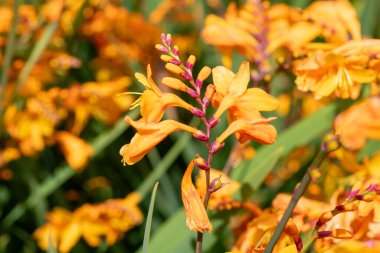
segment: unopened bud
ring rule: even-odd
[[[168,62],[172,59],[174,58],[168,55],[164,55],[166,54],[162,55],[161,54],[160,59],[165,62]]]
[[[189,88],[186,92],[192,97],[195,98],[199,98],[200,96],[200,94],[196,91],[193,89]]]
[[[183,70],[178,66],[172,63],[167,63],[165,66],[166,69],[171,72],[175,74],[179,74],[183,73]]]
[[[206,89],[205,94],[205,98],[208,98],[210,101],[215,92],[215,86],[211,84],[209,84]]]
[[[224,147],[225,143],[224,142],[220,143],[216,141],[214,141],[211,146],[210,149],[210,153],[213,154],[217,153],[220,149]]]
[[[206,66],[202,68],[198,75],[197,79],[199,79],[202,83],[211,73],[211,68],[207,66]]]
[[[177,46],[174,46],[172,49],[172,53],[176,56],[178,56],[179,52],[179,50]]]
[[[161,82],[168,87],[172,88],[173,89],[182,91],[186,92],[191,88],[188,88],[188,86],[180,80],[176,78],[170,77],[164,77]]]
[[[192,76],[188,73],[186,72],[182,72],[180,75],[185,79],[190,82],[191,81],[193,80]]]
[[[210,138],[206,135],[207,134],[201,131],[199,129],[198,132],[193,134],[193,137],[199,140],[204,141],[208,141],[209,139]]]
[[[212,128],[216,126],[220,121],[220,119],[216,119],[213,117],[212,116],[208,123],[210,128]]]
[[[160,44],[156,44],[155,47],[156,49],[162,52],[167,53],[170,51],[164,46]]]
[[[209,170],[210,168],[210,167],[207,161],[203,158],[198,155],[197,154],[197,158],[193,160],[195,166],[196,166],[203,170]]]
[[[196,59],[194,55],[190,55],[185,64],[185,67],[191,71],[192,71],[195,63]]]
[[[202,88],[203,82],[204,81],[201,81],[198,77],[195,82],[196,87],[200,89]]]
[[[169,61],[169,62],[174,64],[178,66],[181,64],[181,61],[173,58],[170,60]]]
[[[209,186],[209,187],[208,191],[212,193],[213,193],[220,189],[224,186],[226,185],[226,183],[222,183],[221,179],[221,175],[217,178],[213,179]]]
[[[172,39],[171,34],[167,34],[166,38],[166,42],[167,46],[169,46],[170,47],[172,43]]]
[[[202,118],[200,117],[203,117],[205,115],[203,111],[196,107],[194,107],[191,111],[194,116]]]

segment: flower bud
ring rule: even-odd
[[[195,98],[199,98],[200,96],[200,94],[196,91],[193,89],[189,88],[186,92],[192,97]]]
[[[162,52],[167,53],[170,51],[164,46],[160,44],[156,44],[155,47],[156,49]]]
[[[179,50],[177,46],[174,46],[172,49],[172,53],[176,56],[178,56],[179,52]]]
[[[166,69],[171,72],[175,74],[180,74],[184,72],[180,67],[172,63],[167,63],[165,66]]]
[[[171,89],[179,90],[187,93],[190,88],[184,83],[180,80],[176,78],[170,77],[164,77],[161,82],[168,87],[173,88]]]
[[[193,80],[192,76],[188,73],[186,72],[182,72],[180,75],[185,79],[190,82],[191,81]]]
[[[209,187],[208,191],[212,193],[213,193],[220,189],[227,184],[223,183],[222,184],[221,177],[223,175],[221,175],[217,178],[213,179],[209,186]]]
[[[192,71],[195,63],[196,59],[194,55],[190,55],[185,64],[185,67],[191,71]]]
[[[217,153],[220,149],[224,147],[225,143],[223,142],[224,143],[220,143],[216,141],[214,141],[211,146],[210,149],[210,153],[213,154]]]
[[[198,167],[203,170],[210,170],[210,167],[207,161],[203,158],[198,155],[197,154],[197,158],[192,161],[194,161],[194,165]]]
[[[165,62],[168,62],[172,59],[174,58],[168,55],[162,55],[161,54],[160,59]]]
[[[202,118],[200,117],[203,117],[205,115],[203,111],[196,107],[194,107],[191,111],[194,116]]]
[[[220,121],[220,119],[216,119],[213,117],[212,116],[208,123],[210,128],[212,128],[216,126]]]
[[[204,141],[208,141],[209,139],[209,137],[202,131],[198,130],[198,132],[193,134],[193,137],[199,140]]]
[[[181,64],[181,61],[173,58],[170,60],[169,61],[169,62],[174,64],[178,66]]]
[[[197,79],[199,79],[202,83],[211,73],[211,68],[207,66],[206,66],[202,68],[198,75]]]

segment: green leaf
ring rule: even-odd
[[[44,33],[33,48],[31,54],[22,69],[17,81],[16,86],[16,93],[21,87],[25,82],[26,79],[29,75],[34,66],[38,60],[51,39],[58,25],[58,21],[55,22],[51,23],[50,23],[45,29]]]
[[[308,117],[303,119],[288,129],[279,134],[279,138],[274,145],[266,146],[259,149],[254,159],[244,163],[239,167],[234,169],[231,177],[248,186],[254,190],[258,188],[266,176],[273,168],[279,158],[287,154],[296,147],[306,144],[330,129],[332,120],[335,118],[336,103],[325,106],[325,107]],[[183,207],[168,220],[159,227],[152,239],[150,245],[152,252],[169,253],[177,253],[175,252],[189,253],[194,252],[194,240],[197,234],[185,227],[185,217]],[[214,233],[206,234],[204,241],[204,248],[205,250],[218,240]],[[216,232],[221,225],[220,221],[212,221],[213,225],[213,230]]]
[[[145,229],[143,243],[143,253],[148,253],[148,248],[150,235],[152,219],[154,207],[155,199],[157,190],[159,183],[160,182],[156,182],[156,183],[153,190],[151,199],[149,207],[147,219]]]

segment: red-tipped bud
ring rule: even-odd
[[[190,55],[185,64],[185,66],[188,70],[192,71],[195,63],[196,59],[194,55]]]
[[[212,128],[216,126],[220,121],[220,119],[216,119],[213,117],[212,116],[208,123],[210,128]]]
[[[214,141],[211,146],[210,149],[210,153],[213,154],[217,153],[220,149],[224,147],[225,143],[224,142],[220,143],[216,141]]]
[[[176,56],[178,56],[179,52],[179,50],[177,46],[174,46],[172,49],[172,53]]]
[[[160,44],[156,44],[155,47],[156,49],[162,52],[167,53],[170,51],[164,46]]]
[[[173,58],[169,60],[169,62],[175,64],[176,65],[180,65],[181,63],[182,62],[176,59]]]
[[[208,191],[212,193],[213,193],[220,189],[224,186],[226,185],[226,183],[222,183],[221,179],[221,175],[217,178],[213,179],[209,186],[209,187]]]
[[[201,80],[197,78],[195,84],[197,88],[201,89],[203,84],[203,80],[202,82]]]
[[[161,41],[166,44],[166,37],[165,33],[161,33]]]
[[[199,140],[204,141],[208,141],[209,139],[210,138],[206,135],[207,134],[201,131],[199,129],[198,132],[193,134],[193,137]]]
[[[193,89],[189,88],[186,92],[192,97],[195,98],[199,98],[199,96],[200,96],[198,92]]]
[[[171,34],[167,34],[166,37],[166,42],[167,46],[169,46],[170,47],[172,43],[172,39]]]
[[[193,80],[192,76],[188,73],[186,72],[182,72],[181,75],[183,78],[190,82],[191,81]]]
[[[205,115],[203,111],[196,107],[194,107],[192,111],[191,111],[194,116],[202,118],[200,117],[203,117]]]
[[[210,168],[210,167],[207,161],[203,158],[198,155],[197,154],[197,158],[193,160],[195,166],[196,166],[203,170],[209,170]]]

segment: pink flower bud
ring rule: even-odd
[[[188,73],[187,72],[183,72],[182,71],[181,76],[188,81],[192,81],[193,80],[192,76]]]
[[[182,62],[176,59],[173,58],[169,60],[169,62],[175,64],[176,65],[180,65],[181,63]]]
[[[196,87],[198,87],[200,90],[202,88],[203,82],[199,79],[197,78],[195,83]]]
[[[160,44],[156,44],[155,47],[156,49],[162,52],[167,53],[170,51],[164,46]]]
[[[222,183],[221,179],[221,175],[220,174],[219,178],[217,178],[213,179],[209,186],[209,187],[208,191],[212,193],[213,193],[220,189],[224,186],[226,185],[226,183]]]
[[[211,102],[209,98],[205,96],[202,101],[205,106],[207,107],[210,103]]]
[[[178,48],[175,46],[172,48],[172,53],[177,56],[178,56],[179,52]]]
[[[196,107],[194,107],[192,111],[191,111],[194,116],[202,118],[200,117],[203,117],[205,115],[203,111]]]
[[[208,141],[209,139],[210,138],[206,135],[207,134],[203,132],[199,130],[198,129],[198,133],[194,133],[193,136],[195,138],[202,141]]]
[[[198,92],[193,89],[189,88],[186,92],[192,97],[195,98],[199,98],[199,96],[200,96]]]
[[[197,158],[193,160],[195,166],[196,166],[203,170],[209,170],[210,168],[210,167],[207,161],[203,158],[199,156]]]
[[[192,71],[194,66],[192,63],[188,62],[187,63],[186,61],[185,66],[188,70]]]
[[[217,153],[220,149],[224,147],[225,143],[223,142],[224,143],[220,143],[216,141],[214,141],[211,146],[210,149],[210,153],[213,154]]]
[[[172,43],[172,39],[171,34],[167,34],[166,39],[166,44],[170,47]]]
[[[220,121],[220,119],[216,119],[213,117],[212,116],[208,123],[211,128],[215,127]]]

